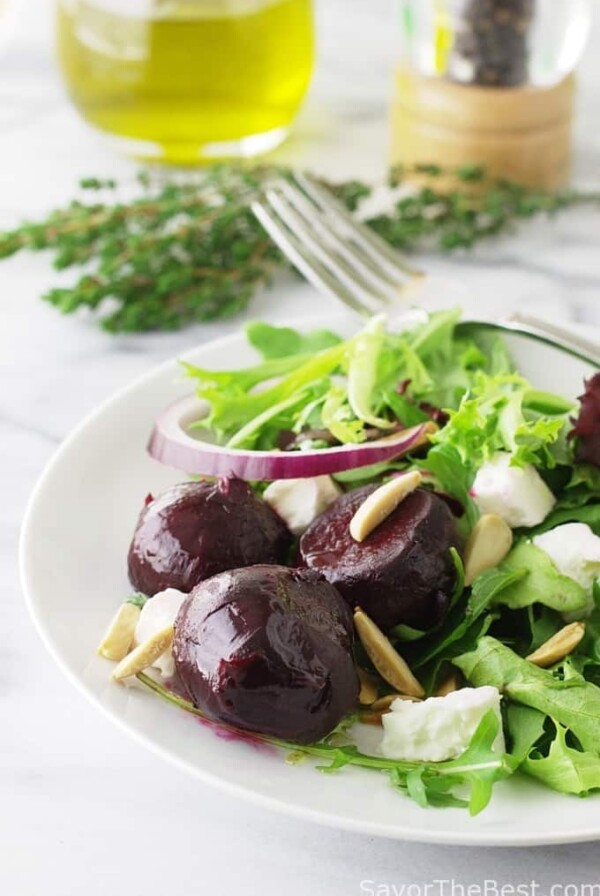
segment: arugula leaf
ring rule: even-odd
[[[528,530],[528,534],[533,535],[541,534],[567,522],[577,522],[586,523],[593,530],[595,534],[600,535],[600,502],[583,506],[575,507],[570,507],[554,510],[549,515],[540,525]]]
[[[266,359],[283,359],[298,355],[312,356],[311,355],[340,344],[342,340],[339,336],[328,330],[314,330],[305,334],[288,327],[278,327],[262,322],[252,322],[247,325],[245,330],[249,343]]]
[[[599,663],[600,663],[600,583],[598,578],[594,584],[594,595],[595,607],[591,614],[585,621],[585,634],[583,639],[577,649],[577,653],[587,657]]]
[[[464,463],[456,448],[450,444],[441,444],[437,443],[430,449],[425,459],[421,461],[415,461],[415,466],[432,474],[435,478],[438,489],[457,499],[463,507],[465,512],[463,519],[458,521],[459,528],[470,530],[475,524],[479,516],[479,512],[470,494],[470,490],[473,483],[475,474],[474,470]]]
[[[529,643],[527,645],[527,654],[535,651],[543,644],[557,633],[560,629],[564,627],[564,618],[557,612],[541,604],[531,604],[526,609],[530,633]]]
[[[541,745],[542,739],[546,737],[546,721],[547,717],[544,713],[530,707],[511,703],[506,709],[506,726],[510,741],[510,753],[520,765],[527,759],[534,747]]]
[[[572,613],[585,612],[588,607],[588,599],[585,590],[571,578],[560,574],[546,553],[528,540],[521,540],[513,548],[499,567],[501,571],[509,573],[513,570],[526,570],[527,574],[502,591],[495,601],[512,609],[518,609],[530,606],[536,602],[562,613]]]
[[[589,752],[577,750],[569,746],[566,741],[567,731],[563,726],[557,725],[556,737],[551,746],[548,755],[544,757],[533,754],[526,759],[521,767],[526,773],[543,781],[545,785],[559,792],[585,795],[593,790],[600,789],[600,755]]]
[[[508,755],[500,756],[494,748],[501,723],[493,710],[489,710],[482,719],[466,751],[457,759],[435,764],[425,763],[402,777],[396,772],[392,780],[395,786],[405,787],[409,795],[421,806],[441,805],[446,806],[466,805],[455,797],[454,791],[460,792],[465,785],[469,786],[470,795],[467,803],[471,816],[477,815],[485,809],[491,799],[493,787],[497,781],[509,776],[516,768],[516,761]]]
[[[449,661],[475,646],[480,638],[487,630],[493,621],[493,617],[484,615],[497,595],[526,574],[525,570],[502,572],[497,569],[492,569],[479,576],[474,582],[470,595],[464,594],[455,604],[440,627],[421,640],[405,649],[412,668],[416,670],[424,669],[420,676],[422,683],[432,691],[441,663]]]
[[[540,712],[523,706],[511,705],[507,711],[507,723],[513,742],[511,752],[523,772],[542,781],[545,785],[559,792],[577,794],[583,796],[600,787],[600,754],[579,750],[567,743],[568,730]],[[553,734],[548,736],[548,725],[553,729]]]
[[[549,671],[537,667],[520,657],[509,648],[490,636],[484,636],[480,640],[475,650],[451,660],[474,686],[491,685],[496,687],[511,700],[539,710],[574,733],[584,750],[597,753],[600,730],[600,688],[580,678],[562,680]]]
[[[335,743],[339,735],[344,736],[348,725],[342,725],[328,738],[315,744],[301,745],[257,733],[240,732],[232,726],[214,722],[190,702],[144,673],[135,676],[147,687],[164,700],[211,723],[217,728],[227,730],[267,743],[291,753],[295,759],[302,754],[325,760],[326,765],[316,766],[323,773],[334,773],[350,765],[387,773],[392,786],[403,791],[422,805],[441,806],[468,806],[471,815],[478,814],[488,805],[495,783],[511,775],[515,768],[515,760],[507,754],[500,754],[494,749],[500,723],[495,711],[489,710],[479,724],[466,751],[457,759],[439,763],[402,761],[364,754],[352,743]],[[466,802],[460,795],[466,787],[470,796]]]

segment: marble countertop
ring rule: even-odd
[[[538,850],[468,850],[379,841],[271,815],[192,780],[133,743],[88,705],[55,668],[30,623],[21,595],[16,563],[19,528],[26,502],[41,469],[71,428],[102,399],[168,357],[239,326],[240,320],[171,334],[110,338],[86,320],[62,318],[38,299],[51,278],[45,258],[22,256],[0,265],[0,344],[0,452],[3,470],[0,515],[0,631],[0,701],[2,708],[0,779],[0,891],[8,896],[127,896],[153,896],[169,891],[185,894],[246,893],[339,896],[367,893],[420,895],[425,884],[439,878],[454,882],[453,896],[465,896],[459,888],[495,880],[498,886],[538,882],[538,896],[585,896],[563,887],[598,882],[598,849],[595,844]],[[49,0],[34,0],[23,7],[14,37],[0,59],[0,224],[4,225],[64,201],[78,177],[91,174],[129,177],[134,169],[81,124],[64,97],[50,57],[51,8]],[[318,0],[322,52],[313,91],[294,136],[280,157],[336,175],[379,176],[385,167],[389,63],[394,51],[389,0],[367,5],[359,0]],[[519,235],[493,242],[469,256],[422,259],[425,267],[454,287],[470,307],[487,312],[526,307],[552,317],[600,323],[600,214],[590,211],[569,212],[557,220],[531,223]],[[597,185],[600,175],[600,60],[591,49],[582,68],[577,136],[576,178],[582,184]],[[258,298],[247,316],[307,316],[322,309],[322,302],[308,289],[293,288],[287,305],[275,307],[268,293]]]

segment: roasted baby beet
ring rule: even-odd
[[[201,581],[224,570],[262,563],[279,563],[285,559],[292,538],[282,520],[263,502],[257,498],[246,483],[237,479],[223,479],[218,482],[186,482],[174,486],[146,504],[140,515],[128,555],[129,578],[134,587],[145,594],[151,595],[170,587],[187,592]]]
[[[385,632],[400,623],[427,630],[441,619],[446,611],[455,576],[450,547],[458,547],[459,541],[452,514],[446,503],[432,492],[420,489],[407,496],[389,516],[360,543],[354,541],[349,530],[350,521],[360,505],[378,486],[370,485],[345,494],[313,521],[300,540],[301,564],[322,573],[328,581],[335,585],[351,606],[359,605]]]
[[[173,651],[177,672],[194,703],[211,718],[246,730],[260,732],[300,743],[313,743],[329,733],[356,704],[359,688],[352,652],[352,614],[337,590],[314,572],[277,566],[260,565],[221,573],[197,586],[182,605],[176,621]]]

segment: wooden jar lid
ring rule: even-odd
[[[555,189],[563,185],[569,176],[574,87],[574,78],[570,76],[552,88],[490,88],[458,84],[401,70],[397,74],[392,119],[392,162],[407,165],[430,163],[452,168],[467,164],[484,164],[491,175],[505,177],[535,187]]]

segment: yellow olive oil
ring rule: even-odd
[[[126,140],[136,154],[181,164],[192,163],[219,156],[250,155],[273,148],[285,136],[307,90],[313,66],[312,0],[58,0],[57,38],[59,61],[73,102],[87,121],[101,130]]]

